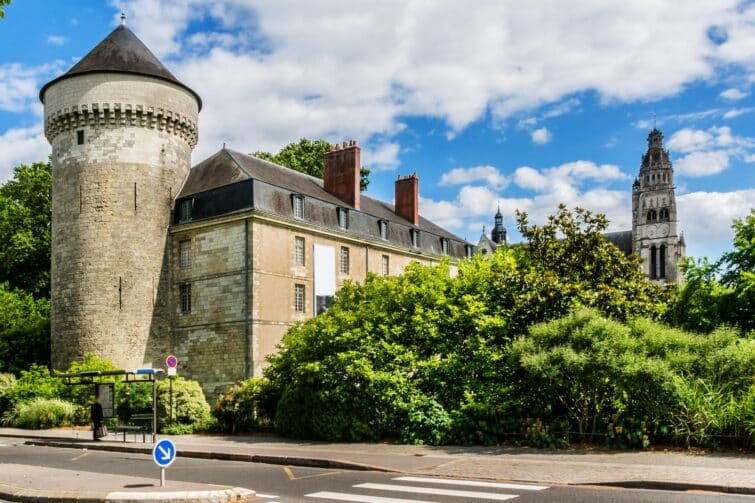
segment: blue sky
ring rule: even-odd
[[[178,78],[201,94],[205,105],[200,116],[200,141],[192,159],[196,163],[226,144],[239,151],[274,150],[301,137],[360,141],[364,164],[373,169],[369,195],[391,201],[395,176],[416,172],[420,178],[421,213],[475,243],[500,204],[512,241],[518,241],[513,212],[519,207],[541,223],[561,202],[607,213],[614,230],[628,229],[631,221],[631,188],[655,113],[674,162],[681,229],[685,232],[688,255],[716,258],[731,245],[730,222],[755,208],[755,3],[734,1],[681,2],[656,0],[548,2],[480,1],[472,2],[373,1],[123,0],[118,2],[13,0],[0,27],[0,181],[7,179],[14,164],[44,159],[50,151],[42,133],[42,108],[37,99],[38,87],[73,65],[116,26],[121,7],[127,12],[127,23]]]

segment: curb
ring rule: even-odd
[[[176,455],[180,457],[228,461],[235,461],[281,465],[359,471],[372,471],[396,473],[404,473],[398,470],[379,466],[369,465],[334,459],[327,459],[266,455],[258,455],[205,451],[180,450]],[[28,445],[61,448],[72,448],[79,449],[84,448],[91,450],[145,454],[151,455],[152,448],[111,445],[93,444],[71,441],[29,440],[24,443]]]
[[[170,501],[175,502],[203,503],[208,501],[217,502],[242,502],[253,501],[256,496],[255,491],[237,487],[215,490],[195,491],[127,492],[88,492],[56,491],[32,489],[8,484],[0,484],[0,497],[9,501],[28,503],[48,502],[53,503],[97,503],[101,502],[118,503]]]
[[[647,480],[649,481],[617,481],[588,483],[568,484],[575,487],[584,486],[617,487],[631,489],[664,490],[662,491],[706,491],[733,494],[746,495],[755,495],[755,488],[751,487],[732,486],[712,484],[706,484]]]

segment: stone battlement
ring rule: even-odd
[[[84,104],[48,113],[45,119],[45,137],[52,143],[53,139],[61,133],[86,126],[95,127],[119,127],[126,126],[150,128],[174,134],[187,142],[193,150],[198,140],[198,128],[196,122],[189,117],[163,108],[138,104],[106,103],[93,103],[90,105]]]

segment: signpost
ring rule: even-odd
[[[169,355],[166,359],[167,373],[169,380],[170,389],[169,390],[169,422],[172,426],[173,416],[173,379],[176,375],[176,369],[178,362],[177,357],[173,355]]]
[[[161,481],[161,487],[165,487],[165,469],[172,464],[175,459],[177,453],[174,443],[168,439],[162,439],[154,445],[152,454],[154,462],[160,467],[161,471],[160,479]]]

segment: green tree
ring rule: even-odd
[[[5,12],[5,7],[9,5],[11,2],[11,0],[0,0],[0,19],[4,18]]]
[[[324,155],[330,149],[330,144],[326,141],[317,139],[313,140],[303,138],[296,142],[290,143],[282,148],[278,153],[274,154],[262,151],[258,151],[251,154],[256,157],[264,159],[275,163],[310,175],[319,178],[323,178],[324,164]],[[363,192],[368,187],[370,170],[362,165],[361,170],[360,188]]]
[[[676,300],[668,311],[666,318],[668,322],[688,330],[706,333],[723,324],[737,326],[744,334],[755,329],[755,252],[755,209],[751,209],[749,216],[734,221],[732,226],[734,230],[733,250],[726,252],[716,263],[711,263],[705,258],[696,261],[688,257],[683,264],[685,283],[678,291]]]
[[[50,361],[50,303],[48,299],[35,299],[29,294],[17,289],[10,289],[7,283],[0,283],[0,371],[18,374],[33,364],[48,365]]]
[[[11,287],[21,289],[32,294],[37,298],[49,297],[50,280],[51,178],[51,163],[36,162],[31,165],[22,165],[14,168],[14,176],[0,188],[0,282],[9,282]]]

